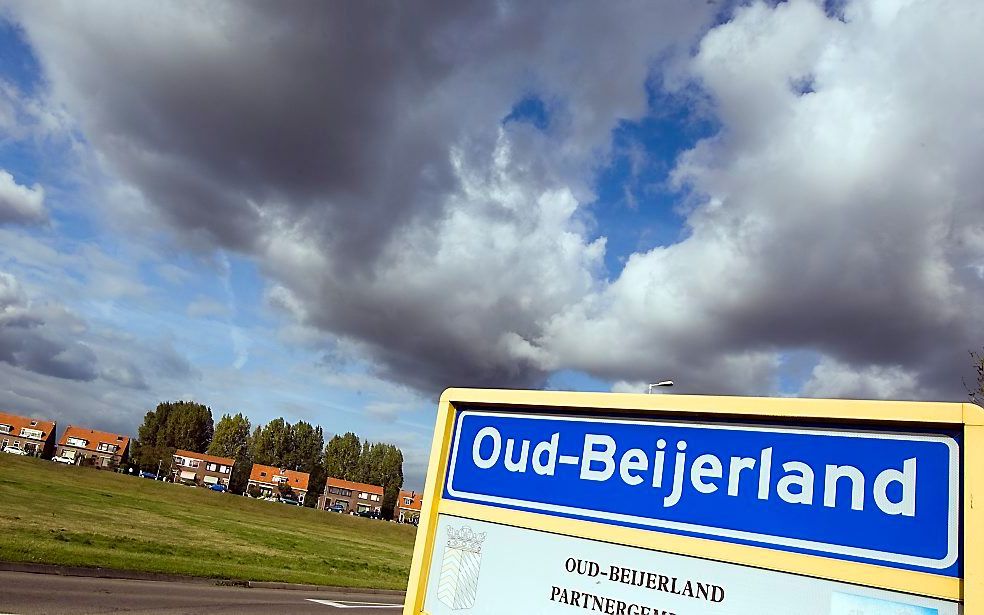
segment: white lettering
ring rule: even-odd
[[[768,500],[770,491],[773,448],[762,449],[760,460],[760,470],[758,494],[758,499],[763,500]]]
[[[719,458],[714,455],[708,454],[704,454],[697,457],[694,461],[691,470],[691,481],[695,489],[700,492],[706,494],[715,492],[719,488],[716,484],[704,482],[703,478],[722,478],[723,474],[722,464]]]
[[[515,439],[507,439],[505,450],[504,464],[507,470],[514,472],[524,473],[527,468],[530,441],[526,440],[522,441],[519,460],[513,462],[513,454]]]
[[[730,464],[727,494],[730,496],[737,496],[739,492],[740,472],[744,469],[754,469],[757,461],[753,458],[731,457]]]
[[[608,435],[586,434],[585,437],[580,472],[580,478],[585,480],[600,481],[608,480],[613,475],[615,470],[614,455],[616,448],[615,440]],[[591,464],[596,461],[604,465],[604,470],[591,470]],[[595,450],[595,445],[603,445],[604,451]]]
[[[644,471],[648,469],[648,460],[643,450],[639,449],[631,449],[622,456],[619,466],[620,475],[623,481],[630,485],[637,485],[643,482],[643,478],[636,474],[630,473],[633,471]]]
[[[654,468],[653,473],[652,486],[656,488],[661,488],[663,475],[665,454],[664,450],[667,442],[663,439],[659,439],[656,445],[657,451],[654,455]]]
[[[681,441],[677,443],[678,452],[676,455],[676,464],[674,468],[674,475],[672,488],[670,494],[664,498],[664,507],[668,508],[673,506],[680,501],[682,493],[682,488],[685,460],[685,452],[687,445],[687,441]]]
[[[915,516],[916,466],[916,458],[911,458],[903,461],[903,470],[887,469],[881,472],[876,478],[874,485],[874,499],[879,509],[890,515],[899,515],[911,517]],[[894,481],[901,485],[902,494],[899,502],[892,502],[887,495],[888,485]]]
[[[535,447],[533,453],[532,465],[535,472],[539,475],[546,475],[553,476],[555,471],[559,442],[560,433],[554,433],[549,441],[542,442]],[[542,458],[545,452],[547,456],[547,461],[543,463]]]
[[[498,460],[501,449],[501,436],[497,429],[489,426],[481,429],[476,435],[473,445],[473,461],[477,467],[484,469],[488,469],[495,465]],[[491,438],[493,445],[492,454],[486,459],[482,459],[480,451],[483,440],[487,437]]]
[[[848,478],[852,484],[851,506],[852,510],[863,510],[864,502],[864,476],[858,468],[851,466],[826,465],[824,493],[824,507],[836,507],[837,484],[839,479]]]
[[[793,461],[782,464],[782,468],[788,474],[779,480],[777,487],[777,492],[780,498],[789,503],[794,503],[812,505],[814,488],[814,473],[811,467],[802,462]],[[793,484],[799,487],[798,492],[794,493],[789,489]],[[789,474],[797,471],[800,474]]]

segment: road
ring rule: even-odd
[[[15,572],[0,572],[0,614],[24,615],[91,614],[107,613],[170,614],[242,613],[247,614],[292,613],[331,615],[380,615],[401,613],[402,596],[338,593],[334,592],[226,587],[197,583],[142,581],[63,576]]]

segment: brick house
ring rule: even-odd
[[[128,457],[130,439],[126,436],[75,426],[69,425],[63,434],[56,448],[56,455],[70,460],[76,465],[91,464],[99,468],[116,468],[125,463]]]
[[[397,502],[396,510],[394,516],[399,523],[410,523],[417,524],[421,513],[422,501],[422,493],[418,492],[401,490]]]
[[[234,463],[234,459],[177,449],[173,455],[172,482],[193,482],[197,484],[209,486],[218,484],[228,487]]]
[[[299,503],[303,504],[308,490],[309,480],[309,474],[307,473],[253,463],[247,489],[255,485],[259,490],[261,497],[273,497],[279,494],[281,485],[287,484],[296,496]]]
[[[46,421],[0,412],[0,452],[7,446],[15,447],[32,455],[48,459],[54,455],[56,422]]]
[[[329,477],[326,482],[325,490],[319,499],[318,508],[324,510],[332,509],[336,504],[345,507],[342,512],[380,514],[381,505],[384,491],[382,486],[368,484]]]

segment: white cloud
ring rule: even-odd
[[[327,6],[282,16],[286,25],[272,33],[264,5],[218,4],[210,12],[132,3],[89,12],[71,4],[20,4],[19,14],[51,81],[53,97],[72,111],[100,159],[141,204],[194,244],[250,254],[273,283],[267,297],[299,322],[285,334],[356,352],[383,376],[433,394],[446,385],[536,386],[554,369],[576,369],[623,384],[672,377],[684,393],[775,393],[783,352],[813,351],[839,391],[907,394],[910,379],[920,396],[949,396],[959,389],[959,366],[984,325],[984,256],[983,115],[984,80],[972,58],[984,54],[984,17],[973,0],[931,3],[878,0],[848,4],[844,20],[827,17],[817,1],[739,6],[732,19],[704,32],[712,8],[692,2],[572,9],[527,3],[427,5],[398,41],[346,35],[389,18],[366,9],[341,23]],[[607,161],[613,128],[646,113],[646,83],[675,83],[682,98],[697,88],[721,130],[677,159],[671,181],[685,193],[686,236],[678,243],[632,254],[613,282],[604,272],[605,228],[595,229],[583,205],[593,200],[594,172]],[[501,121],[518,99],[531,93],[543,99],[552,119],[547,131]],[[339,63],[297,62],[312,57],[359,59]],[[234,350],[245,361],[247,348],[232,331]],[[865,377],[851,384],[843,375],[852,368]]]
[[[45,193],[43,187],[38,184],[29,187],[18,184],[10,173],[0,168],[0,224],[9,223],[36,223],[42,221],[47,217],[44,202]]]

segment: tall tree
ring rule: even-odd
[[[299,421],[291,426],[292,442],[285,461],[289,468],[305,472],[312,473],[323,464],[324,447],[325,447],[322,427],[314,426],[304,421]]]
[[[383,518],[391,519],[400,490],[403,485],[404,478],[403,471],[403,455],[399,448],[392,444],[378,443],[370,444],[366,441],[360,460],[360,465],[362,469],[362,477],[361,482],[378,485],[384,487],[384,498],[381,506]]]
[[[252,461],[250,449],[250,437],[251,424],[248,418],[238,412],[235,416],[224,414],[216,424],[212,441],[207,451],[210,454],[232,458],[235,462],[230,480],[229,489],[235,493],[242,493],[247,485]]]
[[[362,444],[358,436],[351,432],[341,435],[336,435],[332,437],[325,449],[325,471],[327,476],[348,480],[356,480],[361,471],[360,460],[362,449]]]
[[[135,446],[134,463],[144,470],[155,471],[159,467],[169,468],[174,450],[178,448],[198,452],[204,452],[211,442],[214,428],[211,410],[207,406],[193,402],[161,402],[154,411],[145,414],[144,421],[138,429],[138,440]]]
[[[293,469],[290,464],[293,460],[293,437],[291,425],[282,418],[275,418],[261,428],[257,428],[252,443],[252,455],[255,463]]]
[[[970,354],[976,374],[976,382],[969,385],[965,382],[965,386],[972,402],[980,406],[984,406],[984,349],[980,352],[971,351]]]
[[[299,421],[292,426],[293,446],[290,462],[291,467],[300,471],[309,473],[309,496],[305,497],[304,506],[309,507],[316,506],[318,496],[323,490],[326,479],[324,471],[324,442],[323,431],[320,426],[314,426],[304,421]]]

